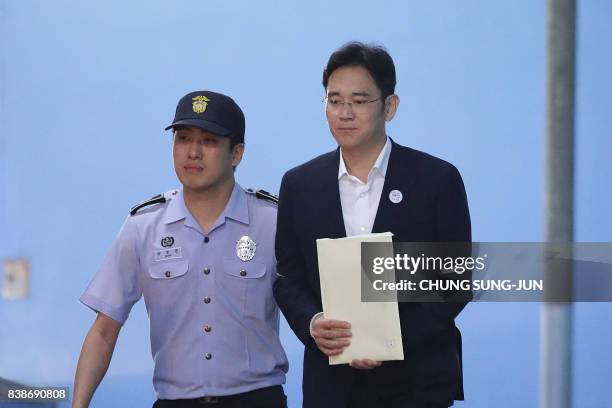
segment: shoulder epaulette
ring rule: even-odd
[[[161,203],[165,203],[166,199],[163,193],[161,193],[132,207],[129,212],[132,216],[136,214],[139,210],[150,205]]]
[[[259,189],[255,193],[256,197],[261,199],[265,199],[271,201],[277,204],[279,200],[278,197],[264,190]]]

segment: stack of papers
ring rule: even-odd
[[[351,343],[340,355],[329,357],[329,365],[350,363],[354,359],[370,359],[378,361],[404,360],[398,308],[396,295],[390,301],[372,302],[361,302],[361,293],[362,270],[361,261],[361,242],[381,242],[388,243],[388,253],[380,256],[393,257],[392,233],[381,233],[355,236],[337,239],[317,239],[318,260],[324,318],[347,321],[351,323],[352,336]],[[384,299],[389,300],[388,293]],[[393,279],[396,274],[393,269]]]

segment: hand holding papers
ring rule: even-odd
[[[355,359],[369,359],[377,361],[403,360],[403,351],[398,309],[396,298],[386,302],[361,302],[361,242],[388,242],[389,257],[393,257],[392,233],[364,235],[337,239],[317,239],[317,247],[322,301],[325,318],[347,321],[351,323],[352,336],[350,345],[339,355],[328,357],[331,365],[348,363]]]

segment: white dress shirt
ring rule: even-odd
[[[371,233],[376,215],[382,192],[391,149],[391,143],[387,136],[386,142],[372,168],[369,172],[366,184],[356,177],[348,173],[342,153],[342,149],[340,149],[340,157],[338,175],[339,191],[345,229],[347,236],[361,235]],[[314,321],[319,317],[323,317],[323,312],[319,312],[312,317],[310,324],[310,332],[312,336]]]
[[[386,142],[376,161],[368,174],[367,182],[363,182],[356,177],[348,173],[346,167],[341,148],[338,175],[339,191],[344,223],[347,236],[361,235],[371,233],[381,196],[382,192],[391,149],[391,144],[388,136]]]

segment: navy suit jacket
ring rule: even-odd
[[[317,347],[309,332],[309,325],[313,316],[322,310],[316,244],[317,238],[339,238],[346,237],[338,185],[339,148],[288,171],[283,178],[280,188],[276,241],[277,270],[280,276],[274,285],[275,298],[292,329],[305,346],[303,379],[304,407],[345,407],[353,383],[356,370],[347,365],[328,365],[328,359]],[[465,190],[460,174],[452,164],[427,154],[392,142],[392,146],[383,189],[372,232],[393,232],[395,242],[471,242],[471,226]],[[399,309],[404,349],[404,361],[386,362],[365,374],[369,383],[381,390],[408,390],[420,399],[449,404],[454,400],[463,399],[461,356],[461,336],[453,321],[466,304],[455,302],[451,303],[400,303]],[[403,195],[402,201],[396,205],[388,199],[391,190],[400,190]]]

